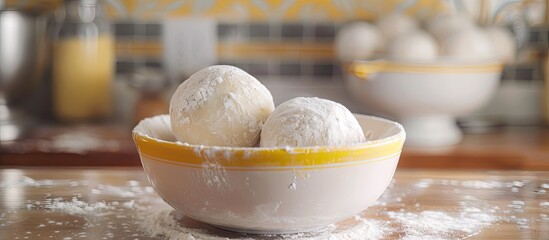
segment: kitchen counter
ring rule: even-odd
[[[366,239],[370,238],[393,239],[462,239],[468,237],[472,239],[549,239],[549,172],[510,171],[428,171],[398,170],[390,187],[375,204],[355,217],[313,233],[281,236],[263,236],[239,234],[220,230],[184,217],[174,211],[154,193],[141,169],[133,167],[117,168],[46,168],[0,169],[0,239],[155,239],[160,236],[188,239],[280,239],[312,239],[330,236],[334,239]]]
[[[401,159],[399,163],[399,167],[406,168],[426,168],[435,169],[440,168],[463,169],[502,169],[511,170],[515,169],[530,170],[549,170],[549,128],[545,127],[524,127],[507,127],[498,129],[493,132],[482,134],[465,134],[462,142],[454,146],[433,148],[429,148],[405,147]]]
[[[42,127],[33,132],[28,138],[13,142],[0,142],[0,166],[141,166],[140,161],[131,138],[131,129],[114,126],[102,126],[77,125],[68,127]],[[463,141],[457,145],[448,147],[428,148],[421,148],[405,146],[399,164],[399,168],[462,169],[494,169],[517,170],[549,170],[549,127],[506,127],[494,132],[483,134],[466,134]]]

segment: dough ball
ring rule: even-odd
[[[357,120],[347,108],[340,104],[332,101],[318,98],[311,98],[299,97],[287,101],[278,106],[264,124],[261,136],[260,147],[287,147],[324,146],[339,146],[352,145],[366,140],[362,129]]]
[[[391,44],[388,51],[389,57],[394,60],[409,61],[413,61],[418,60],[422,61],[435,60],[438,56],[438,45],[436,41],[432,36],[425,32],[420,30],[414,30],[416,31],[409,32],[396,38]]]
[[[515,59],[517,50],[517,45],[514,37],[510,30],[506,28],[502,27],[489,27],[485,29],[486,34],[494,49],[494,53],[496,57],[504,63],[513,63]]]
[[[418,28],[418,24],[416,20],[401,13],[395,13],[397,12],[391,14],[383,16],[378,20],[376,24],[381,32],[384,36],[387,41],[391,41],[396,38],[410,31],[416,30]]]
[[[466,30],[475,29],[476,26],[473,21],[469,18],[465,16],[456,14],[448,14],[444,15],[440,15],[436,17],[429,22],[427,28],[430,33],[439,41],[444,41],[451,35],[455,32],[460,32]]]
[[[375,53],[383,48],[383,43],[382,36],[378,29],[371,24],[364,22],[356,22],[343,26],[338,32],[335,39],[335,51],[338,59],[342,61],[365,60],[373,57]]]
[[[482,31],[475,29],[468,29],[470,30],[459,31],[454,33],[447,38],[442,42],[441,47],[442,55],[450,57],[453,59],[470,61],[471,60],[475,60],[488,59],[494,57],[494,53],[493,49],[492,44],[486,34]]]
[[[185,143],[203,145],[241,147],[251,147],[256,145],[259,140],[262,125],[274,109],[273,99],[268,89],[252,76],[244,71],[233,66],[225,66],[221,65],[208,67],[197,72],[179,86],[172,97],[170,104],[170,117],[172,129],[177,140]]]

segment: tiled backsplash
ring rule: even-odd
[[[233,23],[221,22],[216,25],[218,64],[228,64],[237,66],[254,75],[273,76],[301,76],[327,78],[338,77],[341,73],[338,63],[334,60],[333,43],[334,37],[341,23],[327,22],[297,23],[275,22],[253,22]],[[162,67],[160,38],[162,31],[162,24],[155,22],[118,22],[115,24],[119,59],[117,66],[118,73],[128,72],[138,66]],[[541,80],[541,66],[536,61],[507,66],[503,74],[503,79],[530,80]],[[531,28],[527,50],[533,53],[541,51],[547,46],[548,33],[540,28]]]
[[[118,54],[117,72],[126,73],[139,66],[162,67],[162,20],[167,18],[190,17],[209,18],[217,21],[217,43],[216,50],[218,63],[230,64],[238,66],[255,75],[308,76],[328,78],[341,74],[332,49],[333,40],[338,27],[347,21],[354,20],[373,20],[377,17],[395,11],[401,11],[419,18],[429,17],[445,11],[456,11],[480,18],[480,1],[456,0],[390,0],[386,1],[372,0],[357,1],[353,0],[99,0],[115,22]],[[488,20],[500,23],[505,23],[517,18],[525,18],[530,25],[538,25],[544,9],[542,0],[525,1],[517,0],[494,0],[486,2]],[[536,80],[542,78],[539,64],[533,61],[513,66],[508,66],[504,73],[504,79]],[[8,8],[38,10],[50,10],[61,4],[64,0],[4,0],[4,7]],[[534,27],[530,32],[530,40],[523,52],[527,55],[533,55],[547,47],[547,32]]]
[[[218,63],[235,65],[255,75],[308,76],[331,77],[340,70],[334,61],[332,44],[338,24],[334,23],[279,23],[253,22],[249,23],[220,23],[216,25]],[[160,40],[162,25],[158,23],[139,23],[119,22],[115,24],[119,60],[117,66],[119,73],[127,72],[138,66],[162,66],[161,56],[162,52]]]
[[[484,18],[498,22],[509,20],[509,16],[526,15],[524,18],[532,25],[538,25],[543,21],[544,11],[544,0],[443,0],[323,0],[96,0],[102,2],[108,14],[115,19],[157,19],[187,16],[196,16],[212,18],[224,21],[235,21],[260,22],[279,21],[302,22],[320,21],[341,22],[357,19],[372,20],[379,16],[395,11],[399,11],[422,18],[429,17],[444,11],[455,11],[468,14],[477,19]],[[64,1],[62,0],[1,0],[0,8],[21,9],[33,11],[46,11],[54,9]],[[486,8],[482,11],[481,4]]]
[[[360,20],[372,21],[379,17],[394,11],[400,11],[421,19],[450,11],[465,13],[479,19],[481,15],[479,10],[481,0],[286,0],[100,0],[114,24],[117,43],[117,70],[120,81],[115,82],[123,91],[117,91],[117,106],[123,119],[129,118],[136,94],[125,82],[123,75],[143,66],[166,69],[171,65],[163,63],[166,53],[163,21],[184,18],[200,18],[214,21],[215,27],[213,50],[218,63],[235,65],[256,76],[271,90],[278,104],[283,101],[298,96],[316,96],[338,101],[357,113],[363,112],[362,106],[351,99],[341,80],[341,69],[334,57],[333,41],[339,27],[349,21]],[[486,0],[488,22],[516,26],[529,26],[529,41],[521,50],[521,59],[531,59],[506,68],[502,78],[519,81],[505,81],[496,97],[494,106],[485,112],[520,118],[530,120],[538,118],[539,112],[535,106],[539,101],[538,94],[542,74],[539,61],[535,60],[540,53],[548,49],[548,32],[539,27],[543,14],[543,0]],[[64,0],[0,0],[0,8],[24,9],[37,12],[52,11]]]

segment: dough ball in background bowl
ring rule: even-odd
[[[465,16],[456,14],[443,14],[445,15],[440,15],[430,20],[427,24],[427,30],[439,41],[445,41],[449,36],[456,32],[460,32],[465,30],[476,29],[476,24],[469,18]]]
[[[485,32],[490,42],[493,47],[495,56],[504,63],[508,64],[513,63],[516,57],[517,49],[517,44],[515,38],[509,29],[504,27],[496,26],[485,28]]]
[[[365,141],[365,137],[362,129],[355,117],[347,108],[340,104],[332,101],[318,98],[313,98],[299,97],[287,101],[279,105],[268,118],[262,129],[260,147],[295,147],[318,146],[342,146],[353,145]]]
[[[380,18],[376,23],[376,24],[380,31],[384,36],[387,41],[391,41],[396,38],[407,33],[407,32],[412,31],[418,29],[418,23],[416,20],[401,13],[391,13],[393,14],[386,15]]]
[[[389,59],[399,61],[413,61],[417,60],[424,61],[428,61],[437,59],[438,55],[438,45],[435,39],[431,35],[424,31],[420,30],[414,30],[402,35],[401,35],[392,41],[388,49],[388,55]]]
[[[494,58],[495,56],[493,47],[487,35],[484,31],[477,29],[465,29],[467,30],[457,31],[450,35],[443,41],[441,43],[441,55],[453,59],[463,61],[467,61],[484,60]]]
[[[373,57],[377,51],[380,51],[383,47],[383,39],[381,34],[375,26],[366,22],[355,22],[342,26],[338,32],[335,39],[335,51],[338,59],[342,61],[365,60]]]
[[[274,104],[272,96],[268,89],[255,78],[241,69],[231,66],[220,65],[208,67],[197,72],[179,86],[173,95],[170,104],[170,119],[173,132],[178,141],[190,144],[215,146],[248,147],[255,146],[259,140],[262,125],[274,109]]]

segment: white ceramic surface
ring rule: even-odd
[[[156,191],[166,202],[189,217],[226,229],[252,233],[278,233],[301,232],[319,228],[350,217],[364,210],[380,196],[390,183],[396,168],[405,136],[404,129],[399,124],[383,119],[361,115],[356,116],[371,141],[354,146],[339,149],[318,147],[295,149],[236,148],[179,145],[170,143],[174,139],[169,130],[167,115],[141,121],[134,131],[134,138],[138,147],[145,173]],[[153,151],[144,149],[151,144],[158,144],[170,151],[179,148],[186,154],[188,149],[201,158],[196,164],[180,161],[179,156],[151,156]],[[278,166],[273,166],[273,160],[265,161],[265,165],[255,163],[251,166],[231,166],[235,160],[245,164],[246,160],[263,161],[263,157],[270,157],[277,154],[283,156],[285,162]],[[291,159],[299,154],[322,158],[325,163],[304,165],[295,164]],[[352,161],[336,161],[349,155],[355,154]],[[230,159],[223,163],[218,163],[218,158]],[[246,150],[238,154],[235,149]],[[158,155],[166,151],[160,150]]]
[[[462,132],[455,124],[455,117],[470,113],[487,103],[494,93],[499,84],[501,69],[499,64],[492,62],[483,62],[470,65],[431,63],[409,65],[405,64],[385,65],[381,66],[374,62],[356,62],[363,71],[357,74],[347,74],[346,79],[346,85],[349,92],[363,107],[364,111],[388,115],[402,123],[407,132],[407,145],[428,146],[440,146],[458,143],[462,138]]]

